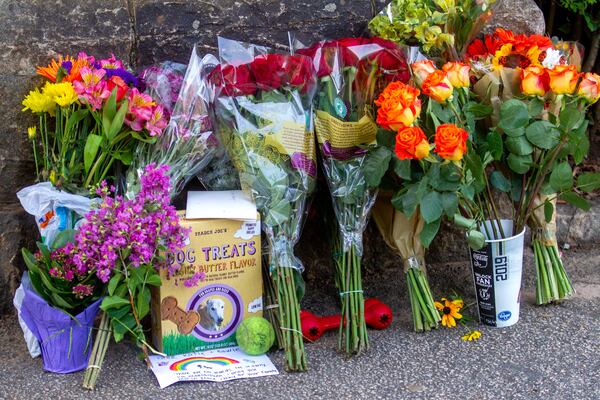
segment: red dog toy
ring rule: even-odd
[[[327,331],[339,328],[342,316],[338,315],[319,317],[310,312],[302,310],[300,314],[302,331],[303,335],[307,340],[314,341],[318,339]],[[365,322],[370,328],[380,330],[388,328],[392,321],[392,312],[389,306],[374,298],[370,298],[365,301]]]

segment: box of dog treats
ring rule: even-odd
[[[171,355],[207,350],[235,345],[235,331],[242,320],[251,316],[262,316],[262,290],[260,218],[252,201],[241,191],[219,192],[188,192],[187,210],[179,212],[182,225],[191,229],[187,246],[176,254],[167,255],[173,273],[165,269],[161,271],[162,286],[154,290],[152,298],[152,334],[154,343],[159,351]]]

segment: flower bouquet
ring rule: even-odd
[[[463,54],[466,47],[480,31],[491,15],[490,9],[496,0],[393,0],[374,18],[369,23],[369,30],[373,35],[399,43],[421,47],[429,56],[438,56],[445,60],[459,61]]]
[[[556,199],[560,199],[580,208],[589,209],[589,204],[573,190],[574,183],[570,163],[580,164],[589,150],[585,109],[599,99],[600,77],[593,73],[579,74],[575,65],[568,64],[571,60],[576,63],[579,58],[577,48],[566,43],[553,43],[549,38],[538,35],[516,35],[510,31],[499,29],[482,39],[469,44],[467,55],[475,69],[477,81],[474,88],[483,100],[495,108],[491,124],[497,124],[490,134],[494,156],[509,164],[504,171],[495,172],[494,187],[509,194],[514,203],[518,229],[526,224],[531,228],[536,271],[536,303],[545,304],[570,296],[574,291],[566,274],[557,245],[555,214]],[[599,185],[598,174],[584,173],[578,177],[575,187],[584,192],[595,190]],[[501,150],[501,140],[504,144],[504,156]]]
[[[315,78],[310,61],[307,57],[273,53],[265,48],[219,38],[219,50],[222,64],[216,67],[209,77],[218,90],[214,105],[219,137],[238,172],[242,188],[251,194],[262,217],[261,221],[269,246],[270,275],[276,289],[287,370],[301,371],[307,368],[299,315],[299,302],[303,294],[302,265],[293,250],[300,236],[306,200],[314,188],[316,171],[314,142],[310,122],[311,103],[315,87]]]
[[[385,131],[379,135],[379,142],[394,150],[395,155],[388,175],[391,175],[396,192],[391,201],[392,205],[403,214],[394,215],[393,228],[396,232],[394,243],[405,260],[405,270],[413,314],[414,327],[417,332],[437,328],[440,318],[427,281],[423,256],[425,247],[429,247],[438,232],[443,216],[454,222],[461,221],[464,213],[470,218],[477,217],[468,206],[470,202],[488,194],[482,191],[482,187],[475,185],[472,173],[467,173],[468,167],[475,156],[468,151],[467,143],[471,133],[475,135],[475,121],[487,115],[490,107],[480,107],[471,98],[469,75],[469,66],[461,63],[448,62],[440,71],[429,59],[411,64],[414,84],[409,85],[398,82],[390,83],[375,102],[378,107],[377,122]],[[482,234],[473,228],[470,223],[469,240],[475,247],[481,247],[483,243]],[[419,86],[425,96],[421,96],[421,91],[413,85]],[[448,321],[442,320],[443,326]],[[396,132],[390,136],[389,131]]]
[[[151,66],[143,70],[140,74],[140,81],[145,93],[149,94],[158,104],[162,106],[167,116],[171,115],[177,102],[187,69],[187,65],[168,61],[155,65]]]
[[[194,176],[200,170],[205,167],[215,154],[218,142],[214,136],[209,118],[208,108],[210,93],[203,78],[209,66],[213,66],[218,61],[212,56],[199,57],[194,46],[185,75],[181,84],[181,88],[168,122],[162,135],[155,140],[140,144],[137,149],[126,176],[127,194],[130,198],[139,190],[140,178],[146,166],[153,163],[157,165],[167,165],[172,187],[171,196],[175,197]]]
[[[66,230],[59,233],[49,246],[39,241],[37,253],[33,254],[26,249],[21,250],[29,272],[22,278],[25,294],[21,308],[20,315],[40,344],[45,369],[52,372],[67,373],[84,369],[87,365],[92,343],[91,338],[94,321],[99,309],[104,286],[97,276],[95,269],[79,269],[74,261],[78,251],[74,243],[74,231]]]
[[[74,193],[87,193],[88,189],[96,186],[106,178],[114,178],[118,164],[127,165],[131,163],[135,147],[139,142],[152,141],[160,134],[165,124],[162,107],[156,105],[150,96],[139,93],[137,77],[126,69],[121,61],[114,57],[98,60],[84,53],[80,53],[77,58],[60,56],[46,67],[38,67],[38,73],[47,79],[41,91],[37,89],[30,92],[23,101],[23,111],[29,110],[39,116],[39,126],[30,128],[28,132],[32,143],[38,180],[52,182],[56,187],[65,188]]]
[[[175,208],[169,204],[171,185],[168,173],[168,166],[157,166],[149,164],[141,178],[141,189],[130,201],[120,196],[111,197],[109,188],[105,182],[96,190],[102,201],[97,208],[89,212],[75,237],[76,252],[73,256],[73,262],[80,271],[94,270],[97,277],[106,284],[106,294],[100,307],[104,312],[89,365],[84,378],[84,387],[93,390],[103,361],[111,332],[118,343],[129,334],[141,348],[147,363],[149,346],[142,324],[142,319],[149,313],[151,296],[150,287],[162,285],[158,270],[169,266],[166,256],[183,248],[189,232],[180,226]]]
[[[338,223],[338,244],[333,248],[339,248],[334,257],[337,271],[336,280],[342,303],[342,323],[340,327],[339,348],[345,350],[347,354],[358,353],[369,346],[364,314],[364,300],[361,275],[362,237],[369,213],[375,201],[377,188],[392,154],[386,147],[378,147],[376,143],[377,126],[374,121],[373,102],[386,83],[395,80],[407,81],[410,77],[404,52],[395,43],[379,39],[347,38],[335,41],[321,42],[310,47],[297,49],[297,53],[310,56],[318,75],[318,91],[315,101],[315,128],[327,181],[329,186]]]

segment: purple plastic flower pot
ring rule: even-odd
[[[99,310],[102,298],[93,303],[78,315],[73,318],[61,310],[51,306],[34,291],[33,287],[24,287],[25,295],[21,311],[23,320],[38,340],[40,344],[44,368],[45,370],[56,373],[70,373],[86,369],[92,346],[94,320]]]

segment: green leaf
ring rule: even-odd
[[[419,204],[420,206],[420,211],[426,223],[430,223],[440,218],[442,214],[443,210],[443,205],[441,195],[436,191],[431,191],[425,194]]]
[[[568,141],[567,145],[568,149],[568,153],[572,154],[574,160],[576,164],[580,164],[588,154],[590,146],[590,142],[587,133],[587,129],[589,122],[588,120],[584,120],[584,122],[580,125],[578,129],[572,130],[568,133]]]
[[[572,205],[585,211],[589,211],[591,206],[587,200],[582,197],[571,191],[569,191],[560,195],[558,198]]]
[[[439,230],[441,219],[437,219],[429,223],[426,223],[419,237],[423,246],[426,248],[428,248],[437,234]]]
[[[549,181],[551,186],[556,192],[560,192],[568,190],[572,188],[573,184],[573,173],[571,167],[567,161],[561,163],[554,167],[550,175]]]
[[[477,119],[482,119],[492,114],[493,108],[490,106],[481,103],[473,102],[468,102],[465,108],[465,111],[470,113]]]
[[[560,132],[554,125],[547,121],[535,121],[526,128],[526,137],[531,143],[540,148],[548,150],[554,148],[559,143],[560,137]]]
[[[578,176],[577,181],[577,188],[585,192],[592,192],[600,188],[600,173],[586,172]]]
[[[118,272],[116,272],[110,280],[107,287],[108,293],[111,296],[113,296],[116,288],[117,288],[117,286],[121,280],[122,276],[122,274]]]
[[[503,142],[502,137],[497,131],[493,131],[488,134],[486,139],[488,146],[490,152],[494,160],[500,160],[502,156],[503,150]]]
[[[385,130],[381,128],[378,128],[376,139],[377,140],[377,144],[383,146],[387,147],[389,150],[393,151],[393,150],[395,146],[395,133],[391,131]]]
[[[153,273],[147,277],[146,282],[147,285],[156,286],[161,286],[162,284],[161,278],[160,278],[159,274],[155,273]]]
[[[138,317],[140,320],[146,316],[149,313],[150,309],[151,296],[149,288],[146,287],[136,295],[136,308]]]
[[[411,160],[407,159],[408,160],[401,160],[396,157],[393,157],[392,162],[394,171],[397,176],[405,180],[411,180]]]
[[[450,192],[445,192],[441,194],[443,208],[446,215],[452,216],[458,212],[458,197],[456,193]]]
[[[72,113],[67,122],[67,126],[66,130],[68,131],[72,130],[74,126],[88,115],[89,111],[87,108],[86,108],[79,110]]]
[[[513,129],[508,129],[504,130],[504,133],[509,137],[519,137],[525,135],[525,128],[523,127],[519,127],[521,128]]]
[[[528,172],[533,162],[531,155],[522,156],[516,155],[511,153],[507,158],[508,165],[512,171],[518,174],[524,174]]]
[[[517,137],[507,137],[505,143],[508,150],[512,153],[520,156],[524,156],[533,153],[534,148],[524,135]]]
[[[499,171],[495,170],[497,171],[493,171],[490,175],[490,184],[495,188],[501,191],[506,193],[510,192],[511,188],[511,184],[509,180]]]
[[[293,277],[295,288],[297,298],[299,302],[303,299],[306,291],[306,285],[301,273],[297,270],[294,269],[292,272],[293,273]]]
[[[387,170],[393,153],[386,147],[379,146],[376,150],[370,152],[364,163],[364,169],[365,179],[370,188],[374,188],[378,186],[381,181],[381,179]]]
[[[553,220],[552,219],[554,211],[554,207],[551,201],[546,200],[544,204],[544,214],[545,220],[548,224],[549,223]]]
[[[111,125],[117,111],[116,104],[117,106],[116,100],[117,88],[114,88],[109,97],[102,110],[102,132],[103,136],[108,138]]]
[[[111,143],[117,134],[122,129],[125,117],[128,110],[128,101],[126,100],[120,105],[119,109],[112,120],[110,127],[108,131],[107,140]]]
[[[505,130],[512,130],[526,126],[529,120],[529,114],[527,105],[522,101],[515,99],[510,99],[502,104],[500,111],[500,116],[499,127]]]
[[[103,299],[103,300],[101,304],[101,309],[105,311],[110,309],[119,307],[130,304],[129,301],[124,298],[117,296],[108,296]]]
[[[85,172],[88,173],[93,164],[103,140],[101,136],[94,134],[89,134],[84,148],[84,164]]]
[[[528,107],[529,113],[529,114],[535,117],[540,115],[544,108],[544,102],[538,98],[534,98],[529,101]]]
[[[130,132],[130,133],[132,137],[139,141],[150,144],[154,144],[158,140],[158,136],[154,136],[146,137],[137,132],[133,131]]]
[[[115,159],[120,160],[123,164],[127,166],[131,165],[131,164],[133,160],[133,155],[132,151],[128,151],[124,152],[116,152],[112,154]]]
[[[578,127],[583,121],[585,116],[583,112],[579,110],[576,106],[571,105],[566,107],[560,112],[559,119],[560,123],[560,127],[563,131],[567,132]]]

